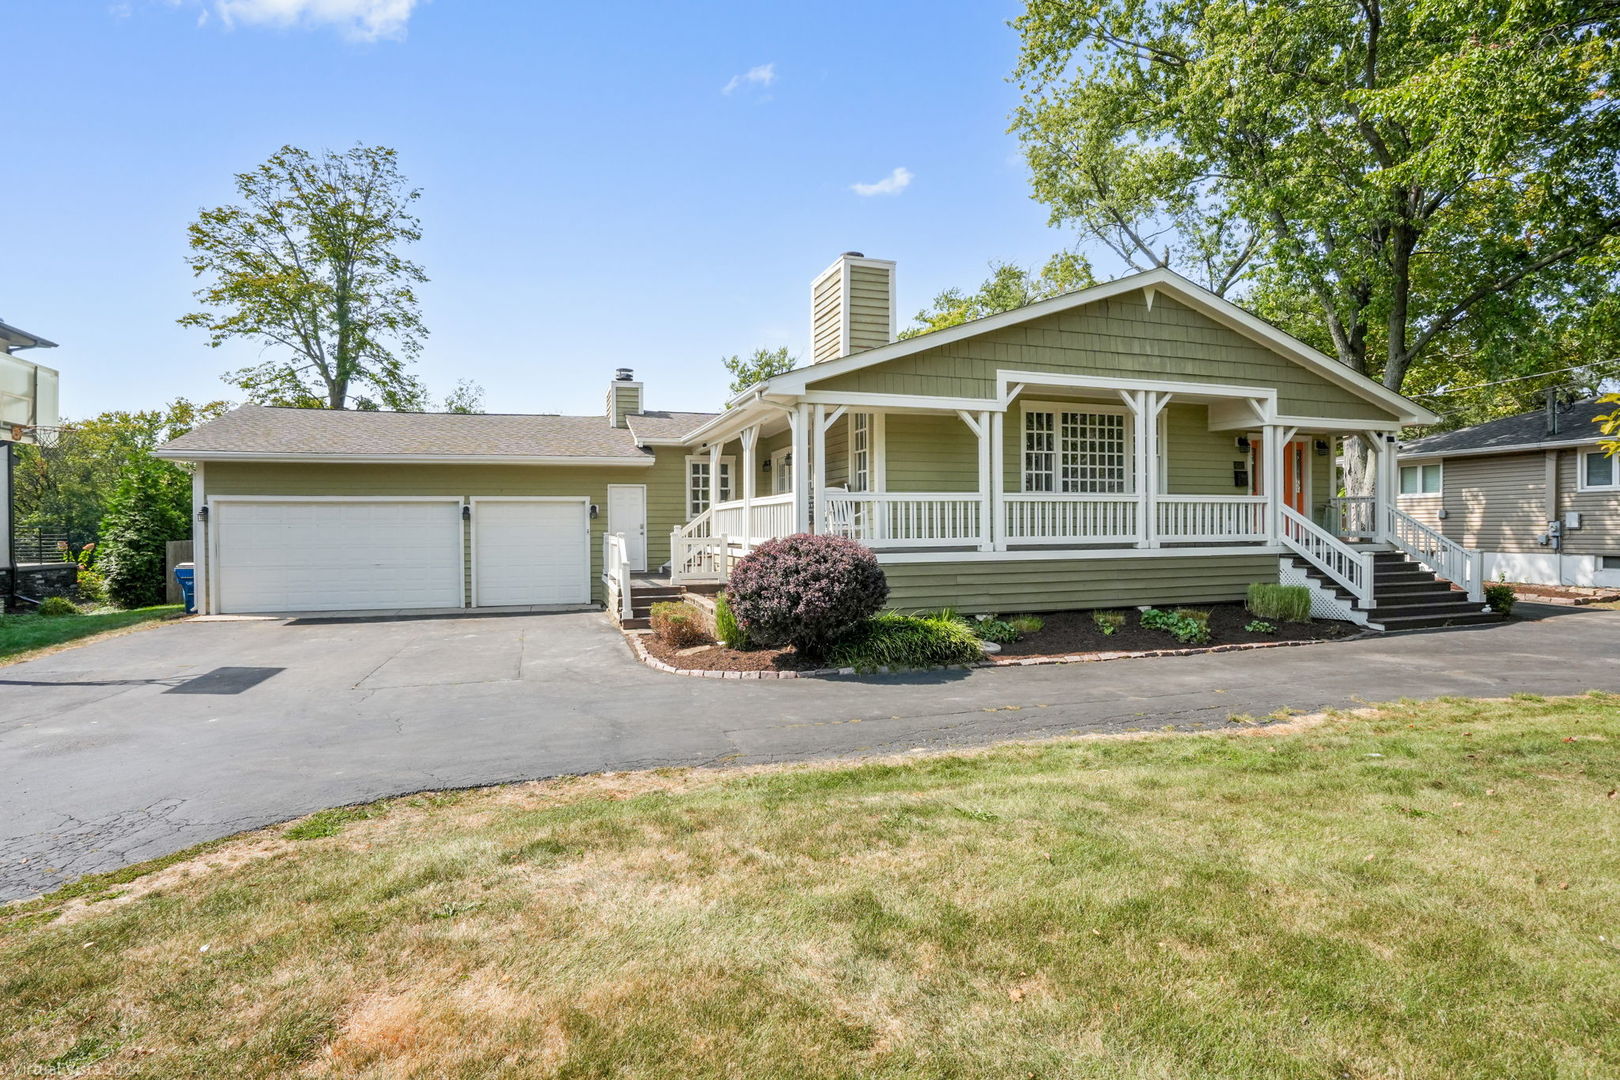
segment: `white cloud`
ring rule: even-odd
[[[773,62],[753,67],[743,74],[733,76],[722,89],[722,93],[728,95],[745,86],[769,87],[774,83],[776,76]]]
[[[865,197],[877,195],[897,195],[908,187],[914,177],[910,170],[902,166],[896,168],[885,178],[874,183],[854,183],[851,188],[857,195]]]
[[[240,24],[291,28],[296,27],[334,26],[350,38],[366,41],[403,37],[410,17],[419,0],[214,0],[213,9],[227,27]]]

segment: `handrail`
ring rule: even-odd
[[[1376,501],[1372,496],[1335,496],[1328,499],[1330,523],[1336,528],[1340,536],[1355,536],[1373,538],[1377,536]]]
[[[633,618],[632,580],[626,540],[623,533],[603,535],[603,579],[617,590],[621,619]]]
[[[1290,507],[1285,504],[1279,507],[1279,531],[1282,542],[1302,558],[1349,591],[1364,608],[1371,608],[1375,602],[1373,595],[1373,553],[1355,550]]]
[[[678,526],[674,531],[675,535],[684,538],[705,537],[710,535],[710,526],[713,510],[707,509],[694,517],[683,526]]]
[[[1484,604],[1483,552],[1467,548],[1404,512],[1390,507],[1390,540],[1399,549],[1441,578],[1463,588],[1471,602]]]

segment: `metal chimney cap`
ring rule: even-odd
[[[616,369],[615,376],[615,381],[634,381],[634,376],[633,369],[625,367]]]
[[[860,258],[865,258],[864,253],[857,251],[846,251],[841,254],[841,257]]]

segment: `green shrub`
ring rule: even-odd
[[[1018,630],[1008,621],[992,618],[977,621],[971,628],[976,637],[982,640],[1000,644],[1007,644],[1017,641],[1020,635]]]
[[[650,610],[650,621],[654,635],[662,642],[674,648],[686,648],[702,643],[704,636],[703,631],[696,618],[696,613],[691,606],[681,601],[655,603]]]
[[[1092,621],[1099,631],[1105,636],[1112,636],[1124,626],[1127,620],[1126,612],[1115,610],[1094,610],[1091,614]]]
[[[888,611],[873,617],[833,643],[824,657],[830,666],[855,668],[860,671],[870,671],[879,667],[914,668],[972,663],[983,658],[983,650],[971,630],[958,619],[929,615],[910,616]]]
[[[1483,591],[1487,605],[1494,611],[1505,616],[1510,614],[1515,604],[1516,599],[1512,586],[1506,583],[1488,584]]]
[[[96,556],[97,567],[104,573],[109,600],[122,607],[131,608],[163,604],[166,594],[166,542],[187,539],[190,534],[191,476],[173,464],[146,456],[136,456],[126,464],[101,526],[102,540]]]
[[[1261,618],[1293,622],[1309,622],[1311,605],[1310,590],[1305,586],[1294,586],[1271,583],[1255,583],[1248,586],[1246,606],[1250,613]]]
[[[42,600],[38,609],[38,614],[47,617],[71,616],[80,614],[79,609],[67,598],[63,596],[49,596]]]
[[[887,580],[872,551],[854,540],[830,535],[798,534],[762,543],[738,561],[731,572],[726,596],[751,638],[763,645],[792,644],[801,656],[821,660],[831,643],[851,632],[880,610],[888,594]]]
[[[731,648],[738,650],[748,650],[753,647],[746,630],[737,619],[723,591],[715,596],[715,635],[718,640]]]
[[[1148,608],[1141,613],[1140,623],[1145,628],[1165,631],[1184,644],[1200,645],[1208,643],[1212,638],[1207,625],[1208,612],[1185,609],[1170,611]]]
[[[107,603],[108,599],[105,578],[99,571],[82,566],[77,573],[76,590],[79,600],[84,603],[97,606]]]
[[[1277,626],[1273,623],[1262,619],[1254,619],[1245,624],[1244,629],[1246,632],[1253,633],[1274,634],[1277,630]]]
[[[1023,636],[1040,632],[1044,627],[1044,619],[1038,615],[1026,614],[1012,617],[1007,621]]]

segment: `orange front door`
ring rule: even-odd
[[[1281,490],[1284,503],[1299,513],[1306,514],[1306,490],[1308,479],[1310,440],[1294,440],[1285,447],[1283,455],[1283,481]],[[1258,495],[1267,493],[1266,480],[1263,474],[1265,457],[1262,439],[1254,438],[1251,442],[1253,461],[1251,489],[1252,493]]]

